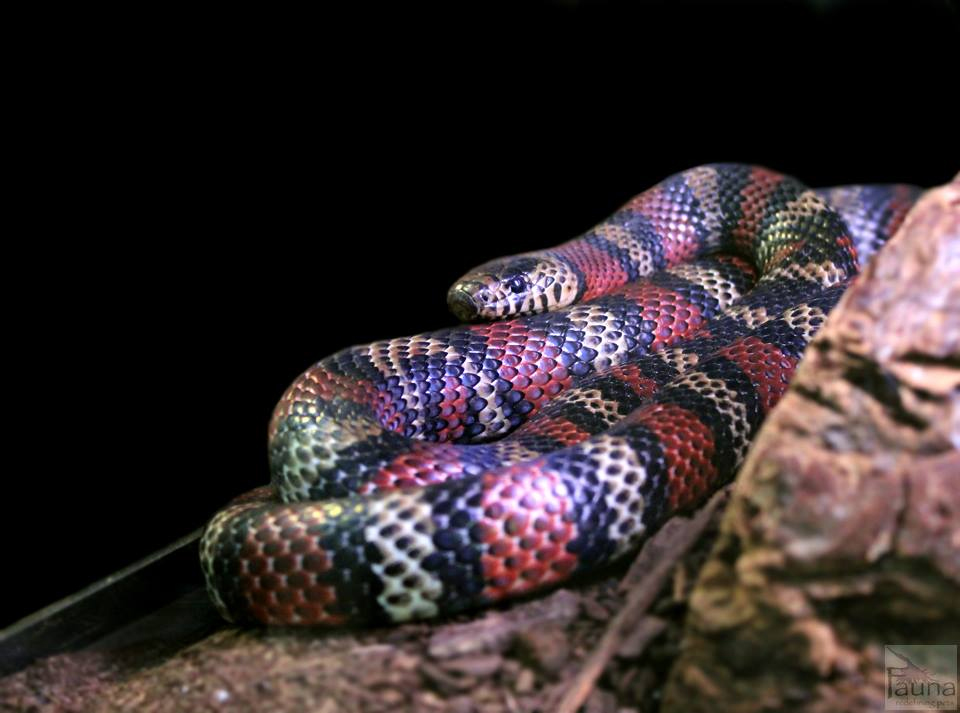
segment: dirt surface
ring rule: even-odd
[[[511,713],[584,710],[590,713],[644,713],[658,710],[661,686],[678,651],[683,620],[693,581],[717,532],[724,492],[695,518],[675,518],[645,545],[632,565],[541,598],[446,621],[364,630],[322,632],[226,628],[148,668],[130,668],[122,657],[83,653],[51,657],[0,681],[0,711],[74,712],[295,711]]]

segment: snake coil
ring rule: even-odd
[[[780,398],[805,347],[858,270],[858,263],[894,232],[918,193],[910,186],[848,187],[816,192],[787,176],[759,167],[719,163],[683,171],[641,194],[591,231],[556,248],[486,263],[460,279],[447,295],[452,311],[463,319],[501,319],[345,349],[317,363],[295,380],[276,407],[269,429],[272,486],[241,496],[214,516],[201,541],[201,560],[211,598],[227,619],[286,625],[324,625],[417,619],[455,612],[547,587],[626,554],[674,513],[695,508],[735,473],[764,417]]]

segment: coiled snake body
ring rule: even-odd
[[[758,167],[719,163],[683,171],[641,194],[590,232],[556,248],[486,263],[457,282],[448,296],[452,310],[462,319],[520,316],[345,349],[308,369],[289,387],[276,408],[269,429],[272,486],[241,497],[214,516],[201,541],[201,560],[211,598],[223,615],[234,621],[308,625],[407,620],[451,613],[544,588],[627,553],[672,514],[693,508],[733,476],[765,414],[777,403],[806,345],[857,271],[859,262],[895,231],[918,192],[909,186],[851,187],[815,192],[789,177]]]

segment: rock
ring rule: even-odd
[[[517,678],[513,689],[519,694],[526,694],[531,692],[535,689],[536,681],[535,674],[529,668],[523,668]]]
[[[447,710],[451,713],[472,713],[477,709],[469,696],[462,696],[450,699],[449,699],[443,709]]]
[[[339,706],[337,702],[332,699],[326,698],[321,704],[318,713],[337,713]]]
[[[663,711],[849,711],[884,709],[884,644],[956,643],[960,636],[960,175],[951,184],[927,193],[909,214],[898,234],[876,257],[846,294],[806,353],[789,390],[762,428],[741,472],[715,548],[693,590],[681,654],[672,669],[664,694]]]
[[[456,658],[442,662],[442,667],[448,672],[463,676],[471,676],[477,678],[485,678],[491,676],[500,670],[504,660],[498,655],[475,655]]]
[[[560,627],[554,626],[532,629],[519,634],[515,642],[515,650],[519,659],[529,664],[534,668],[550,676],[554,676],[560,672],[570,657],[570,646],[566,632]]]
[[[445,668],[425,660],[419,670],[424,682],[443,694],[450,695],[469,690],[477,684],[475,679],[448,672]]]
[[[520,632],[546,625],[564,626],[576,617],[579,609],[579,597],[571,591],[561,589],[542,599],[529,601],[515,606],[505,612],[489,611],[480,618],[463,624],[452,625],[440,628],[431,636],[428,649],[431,658],[440,659],[483,652],[501,652],[509,647],[515,636]]]

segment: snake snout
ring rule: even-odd
[[[477,283],[458,283],[448,291],[447,299],[449,308],[456,318],[461,321],[469,321],[477,318],[479,314],[480,308],[474,296],[479,286]]]

